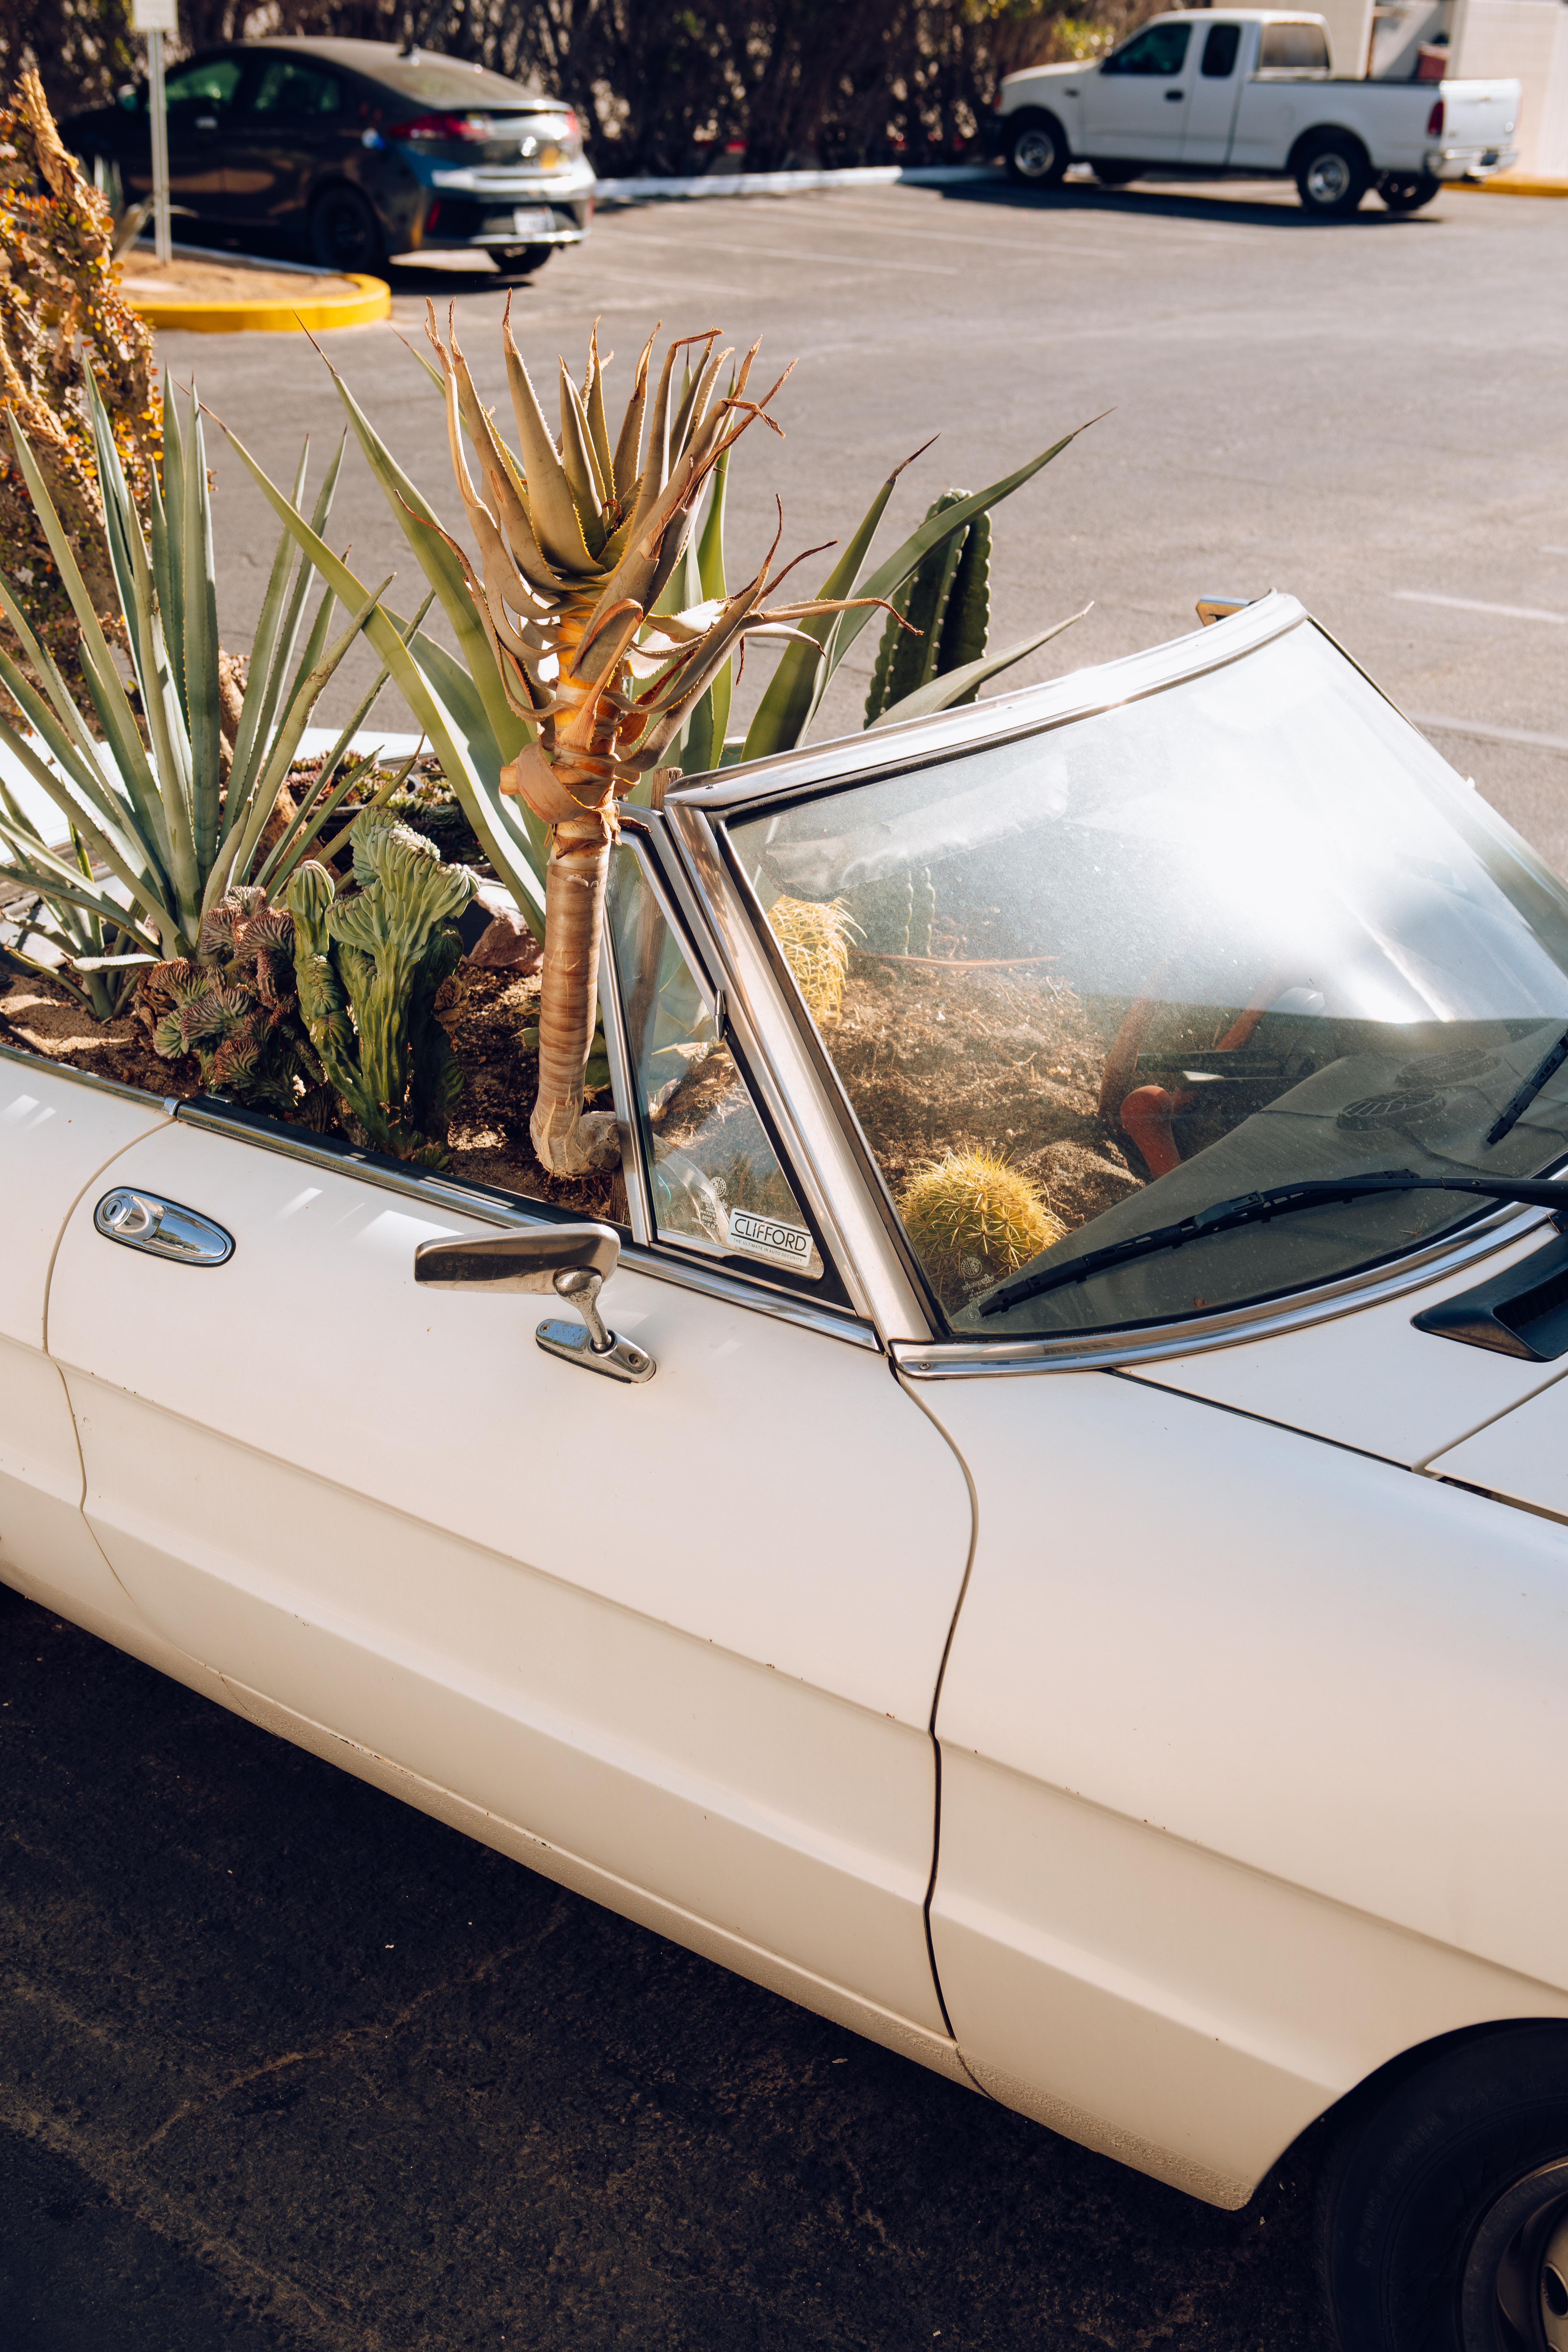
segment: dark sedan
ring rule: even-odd
[[[531,269],[587,233],[595,186],[574,112],[481,68],[447,57],[359,39],[282,37],[208,49],[174,67],[165,80],[172,199],[201,230],[267,234],[306,245],[316,259],[337,269],[374,271],[393,254],[481,247],[512,269]],[[151,193],[151,143],[146,85],[125,88],[115,105],[72,117],[61,128],[73,150],[118,182],[127,203]]]

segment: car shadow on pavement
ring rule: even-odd
[[[529,2345],[531,2352],[595,2352],[613,2345],[805,2352],[1063,2352],[1089,2340],[1103,2352],[1323,2352],[1309,2226],[1319,2131],[1288,2150],[1242,2211],[1206,2208],[837,2028],[557,1886],[233,1715],[0,1587],[0,2339],[10,2352],[363,2351],[364,2347]]]
[[[1353,228],[1433,228],[1441,225],[1427,213],[1398,215],[1389,212],[1372,194],[1353,215],[1328,220],[1308,214],[1299,204],[1289,182],[1268,183],[1268,195],[1244,196],[1215,192],[1218,184],[1135,183],[1130,188],[1108,189],[1089,181],[1068,181],[1053,191],[1018,189],[1006,183],[964,183],[943,186],[935,191],[948,204],[1068,215],[1107,214],[1126,217],[1142,215],[1195,222],[1222,222],[1289,232],[1341,233]]]

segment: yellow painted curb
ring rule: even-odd
[[[1484,192],[1503,193],[1527,196],[1568,198],[1568,175],[1533,175],[1508,173],[1496,175],[1479,182],[1459,183]]]
[[[391,315],[391,292],[387,283],[370,276],[345,272],[358,290],[354,295],[324,297],[302,284],[300,300],[185,302],[139,297],[132,288],[124,293],[129,305],[152,327],[203,332],[315,331],[374,322]]]

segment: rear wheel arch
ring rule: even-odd
[[[1373,175],[1372,159],[1364,142],[1355,131],[1342,124],[1331,122],[1320,122],[1302,131],[1292,145],[1287,163],[1287,171],[1293,175],[1300,171],[1308,154],[1321,145],[1331,143],[1356,155],[1370,182]]]

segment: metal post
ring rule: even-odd
[[[172,247],[167,122],[161,29],[152,29],[147,32],[149,73],[149,109],[152,147],[154,247],[156,263],[165,265],[172,261]]]

